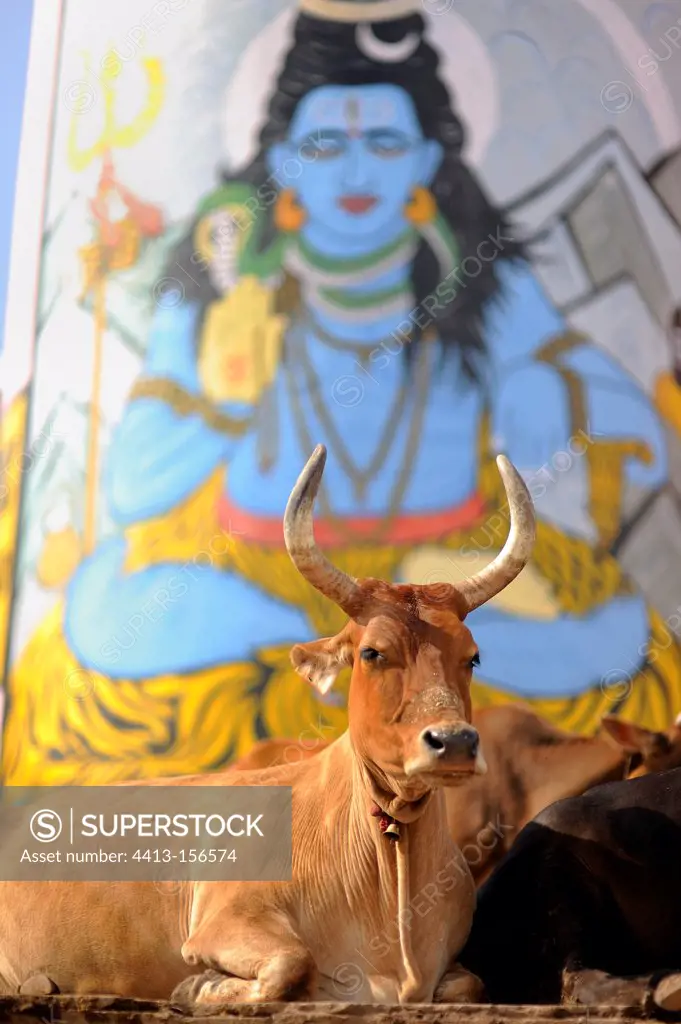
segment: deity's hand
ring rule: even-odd
[[[255,404],[275,376],[279,360],[282,339],[288,320],[274,312],[274,293],[253,276],[243,276],[226,296],[208,307],[200,340],[198,372],[206,396],[217,403],[229,402]]]

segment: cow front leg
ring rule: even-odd
[[[172,1001],[181,1005],[235,1002],[254,1003],[273,1001],[306,1001],[311,999],[316,984],[317,968],[313,958],[285,918],[269,918],[265,915],[256,922],[244,922],[230,914],[215,916],[189,936],[182,948],[182,956],[189,965],[204,963],[210,970],[184,980],[173,992]]]
[[[485,997],[483,984],[479,978],[459,965],[454,963],[446,972],[441,979],[433,996],[433,1003],[480,1003],[484,1001]]]

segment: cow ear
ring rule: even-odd
[[[334,684],[338,675],[343,668],[353,663],[353,645],[344,631],[336,636],[296,645],[291,650],[291,661],[296,671],[313,685],[321,695],[325,695]]]
[[[628,753],[639,753],[646,757],[655,754],[667,753],[669,746],[669,741],[664,733],[652,731],[640,726],[621,720],[614,716],[606,716],[601,719],[601,724],[612,738]]]

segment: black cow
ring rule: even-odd
[[[583,795],[556,802],[541,813],[521,831],[513,847],[478,894],[478,904],[469,941],[459,961],[483,980],[488,998],[495,1003],[560,1003],[565,972],[594,971],[617,977],[651,975],[653,982],[670,971],[681,971],[681,767],[664,773],[597,786]],[[676,1009],[678,1000],[667,980],[666,1008]]]

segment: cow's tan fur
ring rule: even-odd
[[[146,785],[227,785],[284,784],[293,786],[293,883],[201,883],[181,885],[70,883],[0,884],[0,973],[3,992],[13,992],[32,975],[44,973],[64,992],[113,992],[130,996],[167,997],[176,985],[205,966],[218,971],[190,982],[183,992],[201,1001],[321,998],[360,1001],[430,1001],[452,965],[451,983],[462,999],[467,980],[452,963],[469,933],[474,905],[474,886],[462,856],[448,835],[444,797],[435,777],[406,779],[403,769],[417,735],[430,721],[466,722],[470,716],[469,663],[476,646],[453,610],[419,604],[420,643],[414,644],[412,632],[417,623],[389,616],[389,601],[414,608],[420,599],[408,588],[394,589],[375,582],[381,615],[369,616],[365,627],[351,622],[339,637],[309,645],[313,658],[325,653],[336,661],[355,660],[351,730],[312,760],[268,770],[151,780]],[[418,970],[418,984],[408,978],[398,926],[396,852],[368,812],[375,796],[390,813],[408,821],[410,900],[419,901],[419,912],[412,911],[408,936]],[[392,648],[398,667],[369,682],[373,670],[357,667],[356,650],[366,640]],[[472,778],[472,763],[446,781]],[[438,686],[437,713],[429,706],[428,691]],[[442,710],[442,686],[449,694],[449,704]]]
[[[343,667],[351,665],[348,732],[313,759],[264,771],[153,780],[148,785],[291,785],[293,792],[293,880],[289,882],[219,882],[161,886],[152,884],[1,884],[0,889],[0,986],[11,993],[37,977],[65,993],[114,992],[121,995],[174,998],[198,1003],[322,999],[398,1003],[475,998],[481,985],[455,964],[471,926],[475,897],[473,879],[448,830],[443,786],[463,784],[485,769],[471,721],[470,681],[477,648],[463,619],[514,579],[530,558],[534,532],[531,501],[521,478],[504,457],[498,459],[512,511],[509,538],[495,563],[457,588],[443,584],[424,586],[390,585],[374,579],[357,580],[335,569],[315,547],[311,512],[327,454],[319,445],[292,491],[283,522],[287,551],[303,576],[351,617],[339,635],[293,647],[290,659],[297,670],[324,694]],[[399,848],[380,832],[375,809],[400,821]]]

